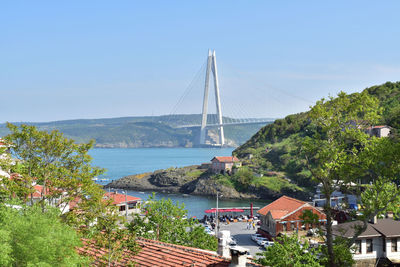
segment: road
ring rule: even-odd
[[[227,225],[223,223],[220,224],[220,230],[226,230],[230,231],[232,237],[237,241],[237,245],[240,246],[247,248],[250,250],[250,255],[254,257],[256,257],[256,253],[259,253],[265,251],[264,248],[259,247],[251,238],[251,234],[255,234],[256,230],[250,229],[252,230],[246,230],[247,222],[237,222],[235,223],[231,223]],[[257,229],[258,225],[256,228]]]

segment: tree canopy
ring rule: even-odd
[[[32,206],[21,205],[17,208],[1,204],[0,209],[0,266],[75,266],[88,264],[88,259],[77,254],[76,247],[81,245],[80,239],[74,229],[68,226],[60,220],[58,209],[52,207],[46,206],[46,212],[43,213],[40,206],[36,205]]]
[[[217,239],[214,237],[207,234],[202,226],[197,224],[195,219],[186,219],[187,213],[183,204],[178,203],[174,204],[171,199],[167,199],[155,200],[154,194],[149,199],[144,207],[145,213],[144,217],[137,215],[128,228],[138,236],[157,240],[165,242],[216,251],[217,247]]]

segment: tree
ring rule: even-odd
[[[51,207],[46,207],[46,213],[41,212],[41,207],[36,205],[32,206],[20,205],[20,209],[9,207],[3,204],[0,207],[0,262],[1,266],[68,266],[87,265],[87,259],[77,254],[76,247],[81,245],[80,240],[74,230],[70,227],[62,222],[59,217],[59,210]]]
[[[254,176],[251,170],[246,167],[242,167],[233,175],[232,180],[234,181],[236,188],[242,190],[246,188],[250,185],[252,180],[253,180]]]
[[[187,212],[184,208],[184,204],[173,203],[171,199],[163,199],[156,201],[154,194],[149,199],[147,203],[144,207],[145,212],[145,216],[136,215],[132,223],[127,227],[138,236],[175,244],[189,246],[216,251],[218,243],[216,238],[207,234],[202,226],[197,224],[195,219],[186,219]]]
[[[140,249],[136,242],[136,236],[134,232],[130,232],[126,227],[123,227],[125,221],[125,217],[119,215],[118,208],[115,206],[108,206],[105,213],[101,216],[97,217],[97,222],[93,227],[88,229],[91,232],[87,234],[95,245],[106,249],[107,253],[104,254],[103,259],[107,262],[109,267],[123,257],[123,251],[130,251],[136,254]],[[134,264],[133,262],[129,262],[129,264]]]
[[[399,144],[396,140],[373,137],[366,133],[366,129],[378,121],[381,111],[378,100],[372,97],[366,92],[354,94],[349,96],[342,92],[335,98],[330,98],[330,101],[321,100],[311,109],[310,114],[309,136],[304,138],[302,145],[302,152],[314,180],[322,184],[322,190],[327,200],[323,210],[327,216],[326,233],[325,237],[327,246],[326,254],[328,266],[340,266],[338,248],[335,248],[332,233],[333,210],[330,201],[332,193],[338,188],[345,191],[350,191],[362,197],[363,202],[362,216],[356,217],[363,222],[363,226],[356,231],[352,239],[345,246],[348,252],[358,235],[365,231],[368,221],[374,216],[384,212],[398,202],[398,178],[400,158]],[[375,199],[382,198],[385,202],[372,203],[366,199]],[[381,190],[389,186],[393,190]],[[366,186],[362,181],[372,184]]]
[[[41,203],[43,211],[46,203],[52,203],[62,210],[66,209],[70,201],[79,201],[81,215],[86,208],[92,208],[94,203],[99,203],[103,196],[104,192],[98,185],[93,182],[92,178],[100,174],[105,170],[90,165],[92,159],[88,153],[89,149],[93,147],[93,141],[86,144],[77,144],[72,140],[65,138],[62,133],[55,130],[50,132],[42,131],[37,130],[35,126],[24,125],[18,126],[8,123],[7,126],[12,133],[4,138],[11,144],[11,155],[17,159],[17,164],[12,166],[12,172],[17,172],[20,176],[20,183],[13,182],[14,189],[11,191],[15,193],[15,187],[20,188],[20,199],[26,201],[29,194],[33,192],[32,181],[34,180],[39,184],[43,186],[43,190],[41,198]]]
[[[324,266],[319,263],[319,256],[320,250],[317,248],[312,248],[306,240],[302,244],[296,235],[290,236],[284,236],[276,238],[274,245],[267,247],[265,252],[256,254],[263,257],[257,258],[256,262],[265,266],[284,267],[298,267],[305,266],[316,267],[320,267]]]

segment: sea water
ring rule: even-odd
[[[93,159],[93,165],[107,169],[106,173],[98,177],[100,183],[104,184],[116,179],[129,175],[138,174],[146,172],[152,172],[159,169],[165,169],[171,167],[181,167],[191,165],[198,165],[209,162],[215,156],[231,156],[233,148],[140,148],[122,149],[117,148],[113,149],[94,149],[89,152]],[[196,196],[180,194],[175,194],[155,193],[155,199],[169,198],[175,202],[183,203],[188,212],[189,217],[195,216],[200,219],[205,215],[204,210],[216,207],[216,198],[212,197]],[[261,200],[248,201],[250,200],[219,200],[219,207],[249,207],[251,202],[257,207],[262,207],[269,203]],[[152,193],[129,190],[127,194],[147,200]]]

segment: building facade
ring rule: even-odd
[[[301,217],[305,210],[309,210],[313,213],[318,215],[319,220],[320,224],[325,224],[326,220],[326,215],[319,209],[309,204],[309,203],[285,196],[283,196],[266,206],[261,209],[257,212],[260,216],[261,225],[260,226],[260,232],[271,238],[273,238],[277,236],[281,233],[291,232],[299,230],[305,230],[316,227],[316,225],[311,225],[305,224]]]
[[[214,173],[223,174],[231,174],[233,170],[234,167],[238,167],[237,168],[241,167],[241,163],[237,157],[233,156],[229,156],[225,157],[214,157],[211,161],[211,166],[210,170]]]
[[[396,221],[390,218],[385,219],[376,219],[367,225],[367,229],[359,235],[353,247],[353,257],[356,262],[356,266],[379,266],[379,262],[386,262],[392,265],[400,264],[400,221]],[[334,236],[338,236],[346,238],[351,238],[353,235],[357,226],[361,226],[363,222],[357,221],[353,221],[333,226],[333,232]]]

